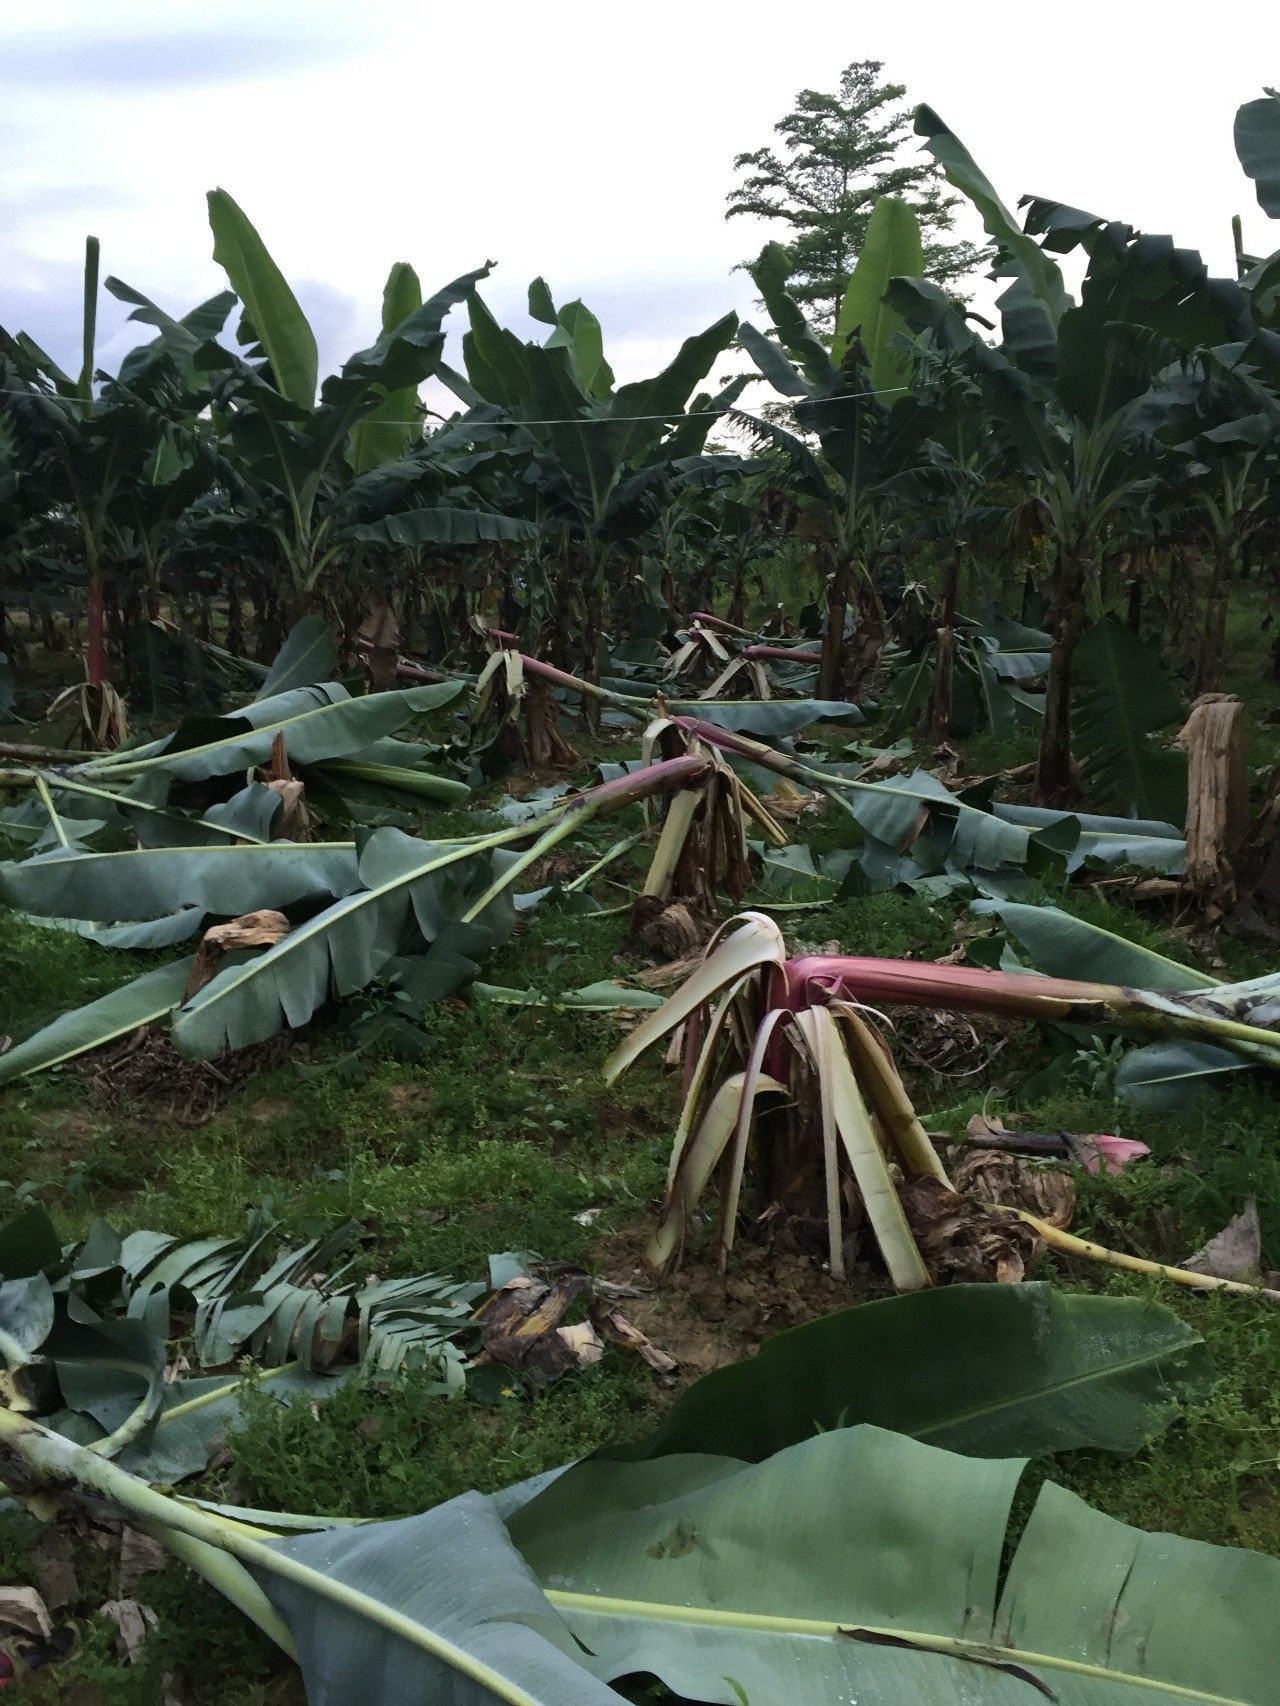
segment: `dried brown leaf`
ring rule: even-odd
[[[976,1149],[966,1152],[950,1172],[956,1192],[984,1203],[1025,1210],[1059,1229],[1067,1229],[1072,1221],[1075,1203],[1075,1184],[1070,1174],[1060,1169],[1032,1164],[1003,1151],[990,1149]]]
[[[70,1535],[54,1524],[42,1532],[32,1548],[32,1557],[41,1593],[47,1605],[56,1610],[75,1603],[80,1599],[80,1587],[75,1568],[75,1549]]]
[[[1241,1211],[1217,1234],[1181,1265],[1193,1271],[1235,1281],[1258,1285],[1261,1280],[1261,1235],[1256,1197],[1249,1197]]]
[[[934,1283],[981,1282],[1018,1283],[1024,1278],[1044,1246],[1035,1232],[1013,1214],[987,1208],[948,1189],[932,1176],[919,1176],[900,1185],[899,1193],[913,1234]]]
[[[0,1626],[18,1630],[31,1638],[48,1640],[54,1630],[49,1610],[40,1592],[30,1586],[0,1586]]]
[[[138,1655],[148,1635],[158,1624],[158,1618],[153,1609],[132,1598],[117,1598],[105,1602],[98,1610],[116,1626],[117,1651],[126,1663],[132,1663]]]
[[[205,931],[198,947],[184,996],[186,1001],[211,981],[219,968],[225,954],[232,950],[271,946],[283,939],[292,928],[286,917],[278,911],[265,909],[246,914]]]

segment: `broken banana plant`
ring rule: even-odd
[[[374,831],[357,855],[352,844],[274,842],[240,847],[139,849],[87,855],[64,847],[56,860],[34,859],[0,869],[0,898],[61,922],[89,917],[111,922],[141,904],[165,913],[186,903],[192,911],[237,919],[270,910],[277,920],[258,954],[230,956],[200,988],[189,988],[190,961],[150,972],[45,1028],[0,1058],[0,1083],[60,1063],[142,1025],[170,1017],[174,1044],[188,1058],[207,1058],[268,1039],[283,1028],[305,1025],[331,996],[351,996],[381,976],[393,962],[429,962],[435,998],[451,993],[478,970],[477,960],[509,935],[517,919],[510,893],[527,870],[596,819],[670,790],[679,795],[702,789],[717,773],[706,754],[689,752],[611,779],[522,824],[461,840],[433,842],[387,827]],[[309,916],[281,919],[278,909],[310,901]]]
[[[670,794],[647,877],[633,909],[633,927],[638,931],[672,901],[685,902],[712,919],[717,915],[717,893],[722,890],[738,902],[751,884],[748,841],[749,823],[774,846],[785,846],[788,835],[765,805],[737,775],[717,748],[705,745],[670,718],[658,716],[647,726],[642,743],[643,766],[699,756],[709,768],[696,787]]]
[[[950,1192],[947,1174],[911,1103],[881,1037],[868,1021],[869,1004],[904,1005],[1193,1038],[1220,1044],[1256,1063],[1280,1070],[1280,1033],[1250,1022],[1250,987],[1224,986],[1175,995],[1105,984],[907,961],[839,956],[788,956],[779,927],[765,914],[748,912],[722,926],[684,986],[633,1030],[605,1065],[611,1082],[650,1046],[683,1027],[684,1105],[674,1140],[662,1215],[645,1257],[653,1271],[665,1275],[679,1260],[691,1221],[713,1177],[719,1177],[717,1248],[723,1266],[733,1246],[747,1162],[752,1157],[761,1205],[804,1217],[821,1207],[831,1273],[844,1275],[846,1229],[852,1210],[865,1219],[896,1289],[915,1290],[931,1281],[902,1199],[911,1181],[930,1180]],[[1186,1285],[1252,1289],[1106,1251],[1022,1211],[992,1210],[1018,1219],[1063,1252],[1170,1277]]]

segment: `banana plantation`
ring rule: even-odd
[[[832,333],[809,323],[776,242],[751,267],[759,311],[691,329],[661,372],[619,383],[596,315],[533,279],[528,340],[494,313],[489,264],[442,284],[392,263],[377,336],[323,377],[313,328],[250,215],[222,188],[207,197],[220,295],[174,312],[108,272],[109,240],[85,244],[81,365],[67,372],[19,326],[0,330],[0,1687],[61,1702],[712,1702],[732,1706],[1280,1704],[1280,437],[1280,246],[1221,277],[1176,239],[993,183],[936,111],[916,108],[916,137],[984,229],[999,296],[990,316],[930,280],[912,206],[878,200]],[[1236,114],[1240,197],[1280,222],[1280,96],[1269,90]],[[127,305],[138,339],[113,373],[96,356],[103,295]]]

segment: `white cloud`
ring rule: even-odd
[[[654,0],[642,8],[564,0],[554,9],[501,0],[450,9],[413,0],[189,1],[181,9],[152,0],[44,0],[34,27],[0,16],[0,53],[6,61],[6,172],[0,190],[0,324],[31,315],[64,343],[78,307],[64,299],[88,228],[102,237],[104,267],[177,309],[217,290],[202,192],[221,183],[241,202],[317,317],[323,358],[331,363],[375,334],[382,281],[392,260],[411,259],[428,289],[493,257],[499,264],[486,292],[498,312],[522,329],[526,282],[541,272],[561,301],[580,294],[600,313],[619,377],[636,377],[729,307],[750,311],[751,282],[729,269],[771,232],[722,217],[733,153],[762,144],[800,86],[832,86],[846,60],[874,57],[957,129],[1011,204],[1025,191],[1051,195],[1202,248],[1215,270],[1231,269],[1230,214],[1244,213],[1247,244],[1265,251],[1277,245],[1233,156],[1233,110],[1261,85],[1239,43],[1267,38],[1272,8],[1247,0],[1232,9],[1232,27],[1190,47],[1184,30],[1153,26],[1150,9],[1080,0],[1068,11],[990,0],[979,15],[939,0],[868,14],[842,0],[740,0],[733,6]],[[109,320],[103,359],[119,354],[126,336]]]

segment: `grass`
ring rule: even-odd
[[[288,1237],[305,1237],[329,1220],[352,1218],[363,1228],[360,1259],[371,1271],[480,1274],[490,1252],[515,1248],[622,1274],[661,1190],[678,1101],[672,1075],[648,1059],[606,1090],[600,1067],[622,1032],[617,1017],[449,1000],[425,1011],[413,1060],[330,1020],[314,1025],[195,1129],[146,1107],[97,1102],[72,1068],[0,1092],[0,1214],[33,1197],[48,1206],[65,1236],[81,1235],[99,1213],[123,1230],[150,1225],[184,1236],[240,1229],[247,1209],[268,1202]],[[611,1350],[597,1369],[566,1379],[534,1401],[513,1393],[490,1405],[428,1396],[423,1374],[354,1379],[316,1410],[254,1399],[209,1486],[246,1503],[381,1518],[419,1511],[470,1487],[488,1492],[650,1427],[666,1399],[639,1360]],[[1039,1130],[1119,1130],[1150,1145],[1152,1157],[1117,1178],[1080,1176],[1076,1229],[1119,1248],[1173,1262],[1187,1257],[1256,1194],[1266,1263],[1280,1268],[1280,1104],[1267,1086],[1237,1088],[1158,1117],[1116,1108],[1107,1087],[1079,1075],[1033,1098],[1020,1092],[1017,1076],[1046,1062],[1044,1042],[1028,1029],[974,1085],[918,1076],[922,1110],[953,1132],[981,1106]],[[1149,1286],[1133,1277],[1071,1263],[1046,1269],[1064,1286],[1157,1294],[1205,1334],[1222,1377],[1211,1395],[1132,1460],[1081,1452],[1037,1467],[1124,1521],[1280,1554],[1280,1318],[1266,1305]],[[221,1600],[175,1566],[144,1583],[161,1625],[138,1667],[121,1668],[109,1626],[92,1615],[75,1627],[75,1658],[26,1681],[23,1698],[129,1705],[159,1699],[164,1672],[177,1669],[195,1702],[296,1700],[296,1678]],[[16,1037],[141,970],[139,959],[8,918],[0,922],[0,1032]],[[849,953],[938,959],[973,926],[964,904],[890,892],[778,915],[792,941],[810,947],[834,939]],[[487,981],[553,993],[638,969],[621,915],[596,916],[547,908],[485,970]],[[1191,965],[1198,945],[1168,917],[1076,888],[1047,897],[1081,917]],[[1233,615],[1231,687],[1248,688],[1254,767],[1274,759],[1275,738],[1263,719],[1280,705],[1280,690],[1261,680],[1265,642]],[[0,1581],[34,1580],[29,1524],[0,1510]],[[963,742],[967,773],[1005,768],[1030,757],[1025,734]],[[854,826],[843,811],[801,818],[795,833],[819,852],[850,845]],[[1223,975],[1242,977],[1269,968],[1266,953],[1227,942]],[[469,834],[480,820],[471,812],[433,818],[437,833]],[[619,830],[601,823],[594,832],[601,849]],[[634,883],[634,857],[609,874]],[[85,1604],[110,1596],[93,1578]]]

